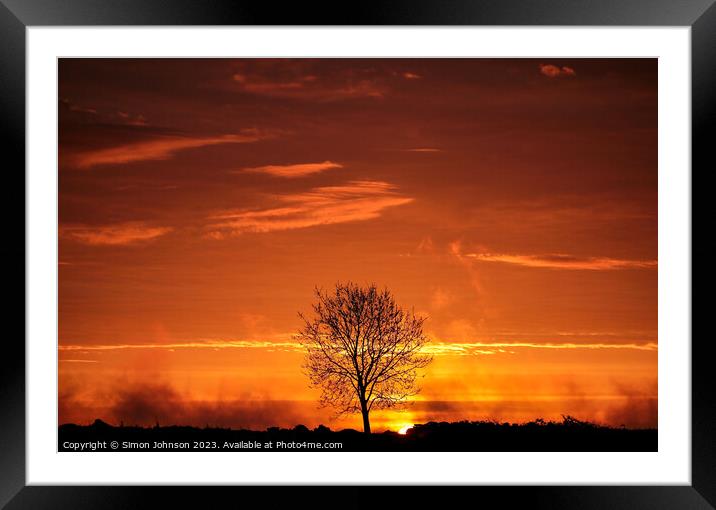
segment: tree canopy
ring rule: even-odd
[[[423,331],[424,318],[400,307],[388,289],[379,290],[375,284],[362,287],[351,282],[337,285],[332,293],[315,289],[316,301],[313,305],[313,314],[309,317],[299,314],[305,323],[296,337],[306,350],[304,367],[312,386],[321,388],[320,405],[334,407],[338,414],[362,412],[364,432],[370,433],[369,412],[374,409],[392,408],[404,404],[408,398],[420,392],[417,384],[418,370],[427,366],[433,358],[422,351],[428,341]]]

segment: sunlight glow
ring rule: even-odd
[[[399,429],[398,433],[402,435],[406,435],[408,430],[412,428],[413,428],[413,424],[407,424],[409,425],[404,425],[403,427]]]

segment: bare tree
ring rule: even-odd
[[[362,412],[364,433],[370,433],[369,413],[373,409],[393,408],[405,403],[408,397],[417,394],[419,390],[416,385],[417,370],[425,367],[432,361],[432,357],[421,352],[428,340],[422,328],[425,319],[401,308],[387,289],[379,291],[374,284],[363,288],[353,283],[339,284],[331,294],[315,289],[317,302],[313,304],[314,317],[308,318],[299,313],[304,323],[296,338],[306,349],[304,368],[313,387],[321,388],[320,405],[337,408],[337,414]]]

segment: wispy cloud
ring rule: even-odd
[[[441,310],[445,308],[454,302],[454,297],[452,293],[442,288],[438,288],[433,291],[430,301],[431,308],[435,310]]]
[[[550,78],[563,77],[571,77],[576,76],[576,72],[573,68],[566,66],[559,67],[555,65],[549,64],[539,64],[540,73]]]
[[[442,152],[441,149],[437,148],[429,147],[418,147],[420,148],[415,148],[405,149],[406,152],[431,153],[440,152]]]
[[[284,165],[269,165],[257,167],[249,167],[233,173],[239,173],[243,171],[261,173],[279,177],[290,178],[295,178],[322,172],[332,169],[339,168],[343,168],[343,165],[327,160],[319,163],[311,163]]]
[[[126,245],[153,240],[172,231],[172,228],[168,227],[149,226],[141,222],[129,222],[120,224],[97,226],[73,225],[61,226],[59,230],[60,237],[89,245]]]
[[[385,209],[410,203],[415,199],[398,194],[395,186],[389,183],[380,181],[352,181],[344,185],[320,187],[301,193],[279,196],[277,206],[259,210],[224,211],[209,218],[212,222],[208,227],[208,237],[218,239],[249,232],[268,232],[312,227],[316,226],[368,220],[378,218]]]
[[[65,98],[60,98],[59,102],[61,107],[65,108],[71,112],[93,115],[97,115],[98,112],[95,108],[83,106],[77,104]]]
[[[133,114],[123,111],[117,111],[116,116],[121,123],[132,126],[145,126],[148,124],[146,118],[141,114]]]
[[[654,342],[636,343],[601,343],[529,342],[454,342],[432,341],[425,346],[425,352],[438,355],[485,355],[514,353],[514,349],[587,350],[599,350],[603,349],[616,350],[657,351],[659,346]],[[155,349],[172,350],[183,349],[208,349],[212,350],[233,349],[258,349],[277,350],[300,353],[304,351],[304,347],[298,342],[291,340],[277,341],[244,340],[224,339],[209,339],[203,340],[157,344],[127,344],[59,345],[60,352],[94,351],[140,350]]]
[[[487,262],[498,262],[536,268],[563,269],[572,270],[593,270],[597,271],[631,269],[655,269],[657,265],[657,260],[634,260],[599,257],[580,257],[564,254],[530,255],[496,254],[490,253],[468,253],[463,256],[476,260]]]
[[[103,165],[110,165],[123,164],[151,160],[165,160],[171,158],[178,151],[220,144],[239,143],[250,143],[259,141],[271,137],[254,130],[248,130],[241,133],[202,137],[166,136],[104,149],[95,150],[78,154],[70,159],[72,165],[81,169],[85,169]]]
[[[135,126],[148,126],[148,121],[144,115],[137,113],[133,113],[122,110],[105,110],[101,111],[94,107],[82,106],[71,101],[65,98],[59,100],[61,111],[70,112],[76,114],[81,114],[87,120],[91,120],[92,123],[101,123],[114,125]]]
[[[159,344],[105,344],[83,345],[59,345],[59,351],[103,351],[126,350],[163,349],[169,350],[180,349],[283,349],[301,351],[302,347],[300,343],[292,341],[268,341],[246,340],[222,339],[202,339],[194,341],[165,343]]]
[[[287,80],[273,80],[269,78],[255,75],[249,75],[245,73],[235,73],[232,78],[237,83],[241,85],[242,89],[248,92],[263,94],[277,94],[279,95],[289,93],[292,91],[303,90],[307,85],[316,81],[318,77],[310,75],[297,76]]]
[[[387,90],[373,77],[358,77],[347,74],[333,76],[330,80],[311,74],[303,74],[299,72],[280,78],[254,72],[241,72],[233,74],[232,79],[244,92],[260,95],[321,101],[332,101],[364,97],[371,98],[382,98]]]
[[[577,349],[590,350],[598,350],[602,349],[619,350],[658,351],[658,345],[652,342],[642,343],[547,343],[525,342],[467,342],[455,343],[443,342],[439,343],[431,342],[426,347],[427,351],[434,354],[453,355],[466,355],[508,353],[514,353],[513,349],[528,349],[573,350]]]
[[[448,244],[448,251],[467,272],[469,276],[469,282],[480,300],[484,297],[484,289],[480,275],[472,262],[463,254],[461,241],[454,241]]]
[[[403,78],[411,80],[419,79],[422,77],[418,74],[413,72],[405,72],[402,74]]]

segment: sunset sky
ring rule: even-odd
[[[99,417],[111,423],[215,425],[254,428],[297,425],[360,428],[360,416],[332,420],[330,409],[317,409],[317,394],[301,371],[302,353],[293,336],[301,325],[297,312],[309,312],[315,286],[329,290],[339,280],[388,287],[402,305],[423,316],[434,359],[421,380],[422,391],[406,411],[372,413],[374,431],[433,420],[490,419],[520,422],[539,418],[560,420],[561,413],[612,425],[657,426],[657,61],[653,59],[556,60],[393,59],[255,60],[60,59],[59,72],[59,422],[88,423]]]

